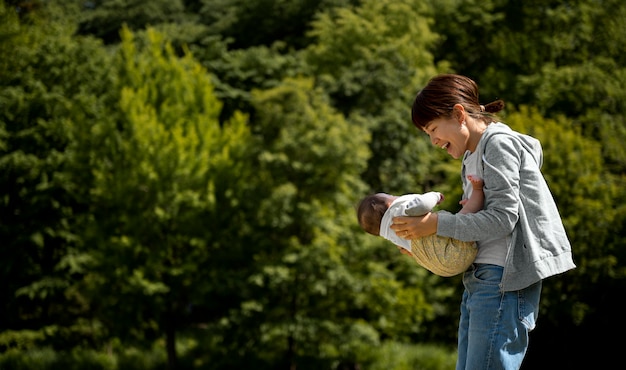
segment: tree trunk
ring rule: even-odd
[[[177,368],[176,338],[176,321],[174,316],[172,313],[171,303],[166,312],[165,316],[165,320],[164,327],[165,325],[166,343],[166,348],[168,363],[168,370],[176,370]]]

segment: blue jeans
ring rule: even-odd
[[[456,370],[489,370],[504,369],[508,370],[519,369],[528,348],[528,334],[535,326],[537,318],[542,283],[540,281],[522,290],[501,293],[499,286],[502,278],[503,267],[489,264],[473,264],[463,275],[464,291],[461,304],[461,312],[458,335],[458,356]]]

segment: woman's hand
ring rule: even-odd
[[[393,218],[393,222],[390,227],[395,231],[398,236],[404,239],[415,239],[433,234],[437,232],[437,221],[438,217],[436,213],[429,213],[423,216],[401,216]]]

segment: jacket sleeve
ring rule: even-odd
[[[437,234],[465,241],[477,241],[504,237],[511,234],[519,218],[520,184],[521,151],[520,144],[514,136],[501,134],[494,134],[478,149],[482,151],[482,157],[485,203],[484,209],[476,213],[460,214],[454,214],[447,212],[438,212],[438,223]]]

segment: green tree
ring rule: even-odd
[[[158,33],[149,31],[143,47],[138,49],[130,31],[124,31],[122,45],[116,61],[119,71],[117,88],[120,92],[119,111],[112,120],[101,122],[94,130],[92,171],[94,176],[90,213],[94,216],[88,227],[88,238],[93,250],[91,273],[85,279],[94,310],[113,336],[121,338],[124,343],[133,342],[148,346],[159,337],[165,336],[170,369],[177,367],[176,335],[189,321],[190,311],[196,302],[202,302],[220,282],[208,267],[221,262],[210,261],[221,251],[231,248],[223,217],[232,222],[233,209],[246,209],[245,191],[253,169],[245,165],[251,138],[244,116],[236,115],[222,126],[218,120],[221,104],[214,96],[209,74],[189,55],[179,60],[170,46]]]
[[[82,237],[79,226],[87,204],[88,184],[74,177],[75,164],[87,160],[76,151],[76,134],[81,130],[89,131],[91,122],[98,119],[109,95],[108,56],[98,40],[91,38],[72,38],[73,25],[54,18],[58,8],[46,8],[45,12],[19,12],[0,3],[0,65],[0,159],[2,196],[0,229],[2,286],[0,296],[2,300],[2,331],[8,330],[9,337],[18,338],[21,331],[28,337],[35,331],[38,344],[28,340],[1,340],[3,348],[28,344],[52,345],[56,348],[69,347],[93,340],[95,333],[85,323],[90,317],[84,306],[84,298],[71,289],[82,274]]]
[[[601,142],[624,141],[623,120],[625,87],[624,80],[624,55],[621,51],[626,44],[626,3],[618,0],[564,2],[560,1],[501,1],[449,0],[432,2],[435,20],[433,28],[443,40],[434,52],[436,59],[449,61],[457,73],[469,75],[479,82],[486,103],[499,97],[517,105],[535,106],[545,117],[554,118],[563,115],[576,119],[586,134]],[[604,145],[603,154],[616,173],[624,171],[624,155],[620,145]]]
[[[620,174],[626,172],[626,151],[621,143],[626,139],[626,128],[624,124],[624,113],[626,109],[626,71],[615,59],[599,58],[594,58],[576,65],[564,66],[559,67],[552,64],[547,64],[542,67],[540,74],[520,78],[520,85],[535,90],[535,106],[543,114],[550,117],[565,115],[575,119],[583,134],[603,144],[601,153],[607,164],[606,170],[616,174]]]
[[[440,173],[430,160],[432,156],[427,138],[421,135],[410,124],[409,104],[420,86],[437,71],[430,50],[439,37],[430,30],[431,22],[425,2],[408,0],[404,1],[363,1],[360,6],[353,8],[343,8],[320,14],[313,23],[310,34],[314,41],[306,50],[305,56],[318,85],[332,97],[332,105],[344,113],[355,126],[366,126],[372,134],[370,147],[372,154],[363,178],[373,191],[401,192],[415,192],[427,189],[447,175]]]
[[[125,25],[132,30],[143,30],[151,26],[176,23],[182,24],[186,21],[185,10],[182,0],[160,0],[147,2],[142,0],[96,0],[87,2],[81,2],[83,9],[81,18],[77,32],[81,34],[90,34],[102,39],[106,44],[119,43],[121,30]]]
[[[226,43],[208,37],[205,41],[189,46],[194,55],[214,76],[215,93],[225,104],[220,118],[223,120],[232,115],[234,111],[252,112],[253,108],[251,101],[251,92],[255,89],[268,89],[279,85],[284,78],[299,76],[305,74],[306,68],[304,61],[299,57],[298,53],[285,53],[286,45],[278,42],[270,47],[263,46],[253,47],[228,51]]]
[[[248,225],[254,228],[248,239],[254,246],[255,272],[246,278],[245,294],[240,301],[241,306],[229,315],[221,344],[224,357],[211,356],[212,360],[225,362],[223,366],[254,366],[258,368],[274,368],[278,364],[306,369],[326,368],[341,360],[357,364],[365,348],[375,346],[386,337],[407,338],[419,331],[421,322],[431,317],[434,310],[424,292],[425,281],[408,272],[418,268],[402,258],[393,246],[381,243],[357,229],[354,205],[365,189],[359,178],[369,152],[367,144],[369,136],[365,127],[354,127],[328,105],[327,97],[307,79],[288,80],[278,87],[254,93],[255,118],[252,122],[253,132],[261,139],[263,151],[259,156],[257,194],[267,194],[260,201],[258,211],[249,218]],[[408,280],[398,279],[397,274],[411,276]],[[231,357],[235,351],[240,358]]]
[[[217,34],[232,41],[231,46],[235,49],[245,49],[257,46],[269,46],[279,41],[286,44],[291,48],[300,49],[306,46],[309,42],[306,33],[313,18],[319,12],[358,4],[360,0],[226,0],[206,0],[193,4],[189,0],[188,11],[197,11],[200,22],[207,26],[211,34]]]

